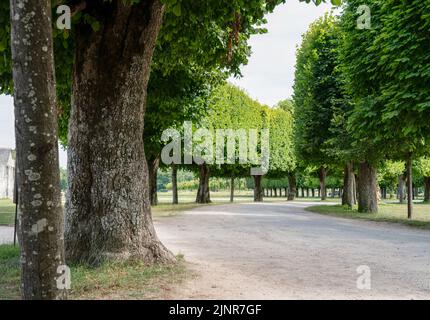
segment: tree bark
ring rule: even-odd
[[[150,200],[151,206],[156,206],[158,205],[157,184],[158,171],[159,167],[159,163],[160,159],[157,157],[157,158],[148,160],[149,183],[150,193]]]
[[[402,205],[404,203],[405,197],[405,188],[406,178],[404,174],[403,174],[399,176],[398,181],[398,195],[399,201]]]
[[[153,226],[150,203],[148,173],[143,136],[146,95],[152,57],[161,24],[164,8],[158,0],[145,0],[133,5],[128,2],[95,0],[90,3],[84,12],[98,19],[102,27],[101,31],[94,31],[91,26],[83,21],[75,26],[76,37],[72,92],[73,96],[69,124],[68,158],[69,188],[67,203],[66,238],[66,256],[68,261],[95,265],[105,260],[118,260],[139,259],[147,263],[170,262],[175,258],[159,241]]]
[[[178,199],[178,195],[177,178],[177,166],[174,164],[172,164],[172,201],[173,205],[177,205],[179,203]]]
[[[235,182],[235,178],[233,177],[231,177],[230,182],[230,202],[233,203],[234,201],[234,192],[235,188],[234,184]]]
[[[18,210],[19,235],[21,251],[21,293],[23,299],[49,300],[56,299],[65,299],[67,295],[67,283],[61,280],[62,271],[67,272],[65,265],[63,236],[64,230],[64,220],[61,199],[58,147],[58,130],[51,18],[51,1],[27,1],[11,0],[11,26],[16,133],[17,161]]]
[[[203,204],[211,203],[210,196],[209,182],[210,176],[209,169],[207,165],[203,164],[199,166],[199,186],[196,199],[196,203]]]
[[[326,168],[322,166],[319,170],[319,176],[321,195],[321,200],[323,201],[327,199],[326,182],[327,170]]]
[[[355,175],[353,169],[353,164],[352,162],[348,162],[345,167],[344,172],[344,181],[343,188],[342,201],[342,205],[345,205],[351,208],[354,206],[354,183]]]
[[[263,202],[262,183],[262,176],[258,175],[254,176],[253,175],[254,183],[254,202]]]
[[[375,167],[370,164],[366,162],[362,162],[359,166],[358,185],[358,211],[364,213],[378,213],[378,206],[377,195],[378,191],[377,176],[377,171]]]
[[[413,183],[412,164],[412,154],[410,154],[407,160],[407,183],[408,203],[407,205],[408,209],[408,219],[412,219],[413,215]]]

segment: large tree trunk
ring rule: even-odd
[[[158,204],[157,185],[157,181],[159,165],[159,158],[154,158],[156,159],[149,159],[148,162],[149,181],[150,195],[150,202],[151,206],[157,206]]]
[[[321,193],[321,199],[322,201],[326,200],[327,196],[326,184],[327,170],[326,168],[322,166],[319,170],[319,177]]]
[[[364,162],[359,164],[358,185],[358,211],[364,213],[378,213],[378,203],[377,196],[378,192],[377,175],[377,171],[375,167],[368,163]]]
[[[408,208],[408,219],[412,219],[413,215],[413,183],[412,164],[412,154],[410,154],[407,160],[407,165],[406,163],[407,169],[407,184],[408,202],[407,206]]]
[[[351,208],[354,206],[354,183],[355,175],[353,169],[353,164],[352,162],[348,162],[345,167],[344,172],[344,181],[343,188],[342,201],[342,205],[345,205]]]
[[[262,182],[262,176],[260,175],[255,175],[254,177],[253,175],[254,183],[254,202],[263,202]]]
[[[426,203],[430,202],[430,177],[424,177],[424,202]]]
[[[233,177],[231,177],[230,182],[230,202],[233,203],[234,201],[234,192],[235,188],[234,184],[235,182],[235,178]],[[263,192],[264,194],[264,191]]]
[[[354,204],[355,206],[358,202],[358,198],[357,181],[357,177],[354,173],[353,182],[353,192],[354,200]]]
[[[403,174],[398,177],[398,195],[399,201],[402,205],[404,203],[405,197],[405,190],[406,178],[405,174]]]
[[[210,196],[210,192],[209,183],[210,175],[208,166],[205,164],[203,164],[199,166],[199,186],[196,199],[196,203],[203,204],[211,203]]]
[[[64,219],[61,201],[60,178],[58,152],[58,134],[54,67],[51,16],[51,1],[27,1],[11,0],[11,25],[16,132],[17,162],[17,177],[19,212],[18,217],[20,234],[21,258],[21,291],[23,299],[49,300],[66,298],[66,291],[69,285],[67,279],[70,275],[65,265],[63,236],[64,230]]]
[[[174,164],[172,164],[172,202],[174,205],[178,204],[178,195],[177,178],[177,166]]]
[[[111,2],[98,0],[87,5],[86,13],[98,18],[102,26],[100,31],[94,31],[89,24],[82,22],[75,27],[76,44],[73,77],[73,97],[69,127],[68,169],[69,175],[69,190],[67,202],[66,237],[66,255],[69,262],[97,264],[107,259],[114,260],[140,259],[148,263],[173,261],[174,257],[159,241],[153,226],[150,203],[147,161],[145,157],[143,136],[146,95],[152,57],[163,14],[163,7],[158,0],[143,0],[134,5],[120,1]]]

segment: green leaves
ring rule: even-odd
[[[361,2],[357,0],[349,0],[346,6],[342,19],[343,42],[341,56],[347,91],[355,101],[354,111],[350,118],[350,129],[356,140],[356,144],[368,149],[370,154],[375,155],[375,149],[383,157],[403,158],[408,152],[421,153],[426,152],[424,145],[430,142],[430,107],[429,103],[430,89],[430,28],[428,15],[430,5],[428,1],[413,0],[407,3],[397,0],[374,0],[367,2],[371,6],[372,18],[372,29],[364,31],[355,29],[356,17],[355,10]]]

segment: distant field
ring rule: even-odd
[[[314,206],[307,209],[308,211],[339,217],[354,219],[359,219],[373,221],[377,221],[398,223],[430,230],[430,204],[416,203],[414,205],[414,212],[412,221],[407,219],[407,208],[406,204],[383,203],[385,204],[380,204],[378,214],[369,214],[359,213],[356,209],[350,210],[345,207],[339,205],[335,206]]]

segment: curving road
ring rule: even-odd
[[[189,299],[394,299],[430,299],[430,232],[392,224],[349,220],[310,213],[303,210],[311,203],[287,203],[239,204],[203,207],[189,211],[182,215],[170,218],[156,219],[156,228],[160,238],[173,252],[184,254],[195,275],[173,291],[168,298]],[[356,269],[361,266],[370,269],[370,289],[357,289],[357,281],[360,275]],[[366,277],[365,284],[369,284]]]

